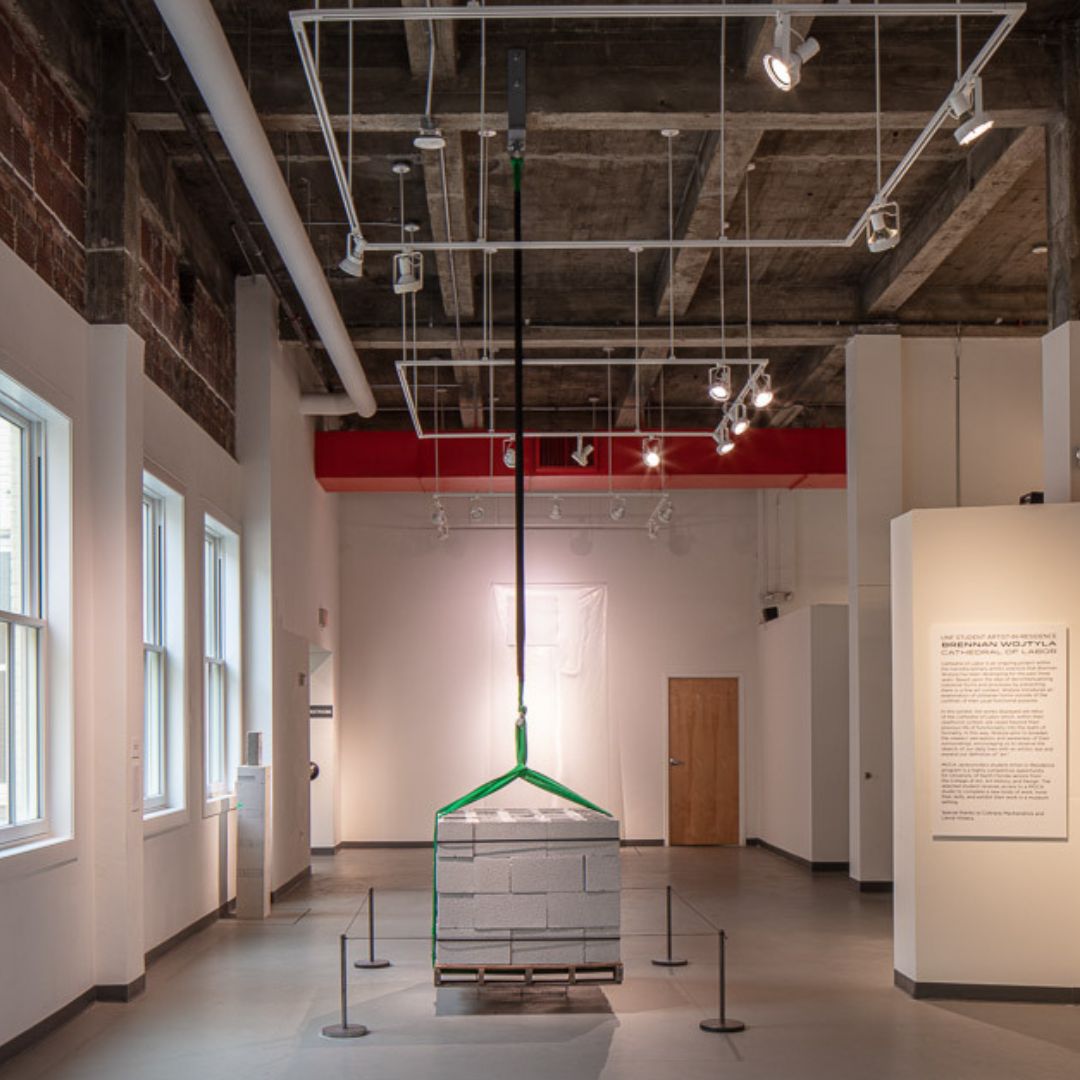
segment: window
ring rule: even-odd
[[[223,798],[233,790],[239,755],[239,606],[238,537],[213,519],[207,517],[203,545],[204,596],[204,691],[206,792],[209,799]]]
[[[0,405],[0,845],[47,831],[44,784],[45,773],[44,750],[45,744],[41,687],[44,626],[42,611],[42,471],[42,425],[34,418],[8,405]]]

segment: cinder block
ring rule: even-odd
[[[575,964],[584,962],[584,946],[582,942],[562,942],[554,941],[542,942],[514,941],[511,945],[511,962],[515,964]]]
[[[547,827],[549,840],[589,840],[618,839],[619,831],[619,821],[593,811],[582,810],[580,811],[565,811],[566,817],[549,821]]]
[[[476,896],[474,900],[474,926],[479,929],[543,928],[547,926],[547,911],[546,898],[541,895],[516,895],[507,893]]]
[[[547,926],[552,927],[615,928],[619,926],[620,910],[619,893],[554,893],[547,896]]]
[[[565,940],[569,938],[584,940],[586,932],[583,928],[554,928],[517,928],[510,931],[511,940]]]
[[[448,964],[506,964],[510,962],[511,946],[508,940],[487,941],[483,939],[467,940],[447,940],[437,939],[436,944],[436,959],[438,963]]]
[[[436,864],[436,886],[439,893],[471,894],[475,891],[474,880],[473,860],[468,860],[452,858],[444,858],[440,856]]]
[[[472,841],[462,842],[444,842],[440,841],[437,846],[437,855],[440,860],[463,859],[471,860],[474,856],[474,845]]]
[[[620,958],[620,943],[618,939],[609,941],[586,941],[584,950],[586,963],[617,963]]]
[[[618,852],[599,852],[584,855],[585,873],[585,889],[589,892],[619,892],[621,883],[620,862]]]
[[[437,829],[437,839],[440,845],[445,843],[466,841],[471,842],[474,837],[474,823],[465,818],[454,815],[447,815],[439,819]]]
[[[475,899],[470,895],[461,896],[440,894],[437,903],[437,926],[439,931],[450,929],[472,929],[475,925]]]
[[[473,860],[472,866],[473,876],[473,882],[472,891],[478,894],[497,893],[508,893],[510,889],[511,860],[507,858],[482,855]]]
[[[518,856],[509,860],[511,871],[510,877],[511,889],[514,893],[536,893],[571,892],[584,889],[583,855],[548,855],[530,856]]]

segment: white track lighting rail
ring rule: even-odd
[[[376,22],[538,21],[660,19],[759,19],[764,16],[863,19],[996,17],[1000,20],[972,61],[949,89],[941,104],[845,236],[836,238],[760,239],[747,237],[673,241],[676,248],[850,248],[862,237],[873,208],[892,201],[894,193],[939,130],[953,114],[949,102],[958,87],[972,86],[1026,11],[1026,3],[992,3],[957,0],[953,2],[899,3],[858,2],[822,4],[765,3],[583,4],[483,6],[351,7],[309,9],[289,14],[303,66],[343,204],[352,242],[363,253],[398,253],[400,244],[366,242],[359,233],[359,217],[323,90],[310,28],[345,23],[351,27]],[[412,250],[437,252],[502,251],[589,251],[672,248],[668,239],[639,240],[621,239],[584,241],[560,240],[509,242],[451,241],[410,244]]]

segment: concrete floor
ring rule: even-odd
[[[1080,1076],[1080,1007],[914,1002],[892,986],[890,898],[855,893],[841,875],[810,875],[767,852],[754,849],[642,849],[624,850],[624,986],[522,995],[516,991],[434,990],[429,961],[430,853],[421,850],[353,851],[314,860],[314,877],[276,906],[272,919],[261,925],[224,920],[175,949],[149,970],[147,993],[129,1005],[96,1004],[56,1033],[0,1068],[0,1080],[30,1077],[189,1080],[351,1077],[528,1080],[624,1078],[693,1080],[730,1074],[748,1080],[969,1080],[1060,1080]],[[378,951],[394,962],[384,971],[350,971],[351,1018],[372,1028],[369,1037],[334,1043],[319,1036],[321,1026],[335,1022],[338,1003],[338,936],[353,917],[366,884],[375,885],[382,939]],[[729,1012],[750,1025],[742,1035],[702,1034],[698,1020],[716,1014],[716,936],[688,906],[676,902],[676,952],[692,960],[684,969],[659,969],[648,962],[663,952],[663,886],[669,882],[703,915],[729,930]]]

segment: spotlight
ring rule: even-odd
[[[503,441],[502,448],[502,460],[505,467],[511,470],[515,469],[516,465],[516,453],[515,442],[511,437]]]
[[[716,402],[725,402],[731,397],[731,368],[726,365],[716,365],[710,369],[709,375],[708,392],[710,398]]]
[[[584,444],[584,436],[579,434],[577,437],[577,447],[575,451],[571,453],[571,459],[578,465],[583,468],[587,467],[594,449],[593,444]]]
[[[900,220],[898,204],[894,202],[874,204],[871,208],[866,228],[866,237],[869,250],[874,253],[881,253],[896,247],[900,240]]]
[[[612,502],[609,511],[609,517],[613,522],[617,522],[621,521],[625,518],[627,509],[626,504],[626,500],[621,496],[616,496]]]
[[[657,518],[660,523],[666,525],[670,523],[674,512],[674,508],[669,496],[665,494],[658,505],[655,512]]]
[[[983,91],[981,78],[976,78],[971,86],[957,88],[948,98],[948,105],[955,118],[960,120],[970,112],[970,117],[959,125],[953,136],[961,147],[969,146],[994,126],[994,119],[986,113],[983,107]]]
[[[741,402],[735,406],[731,422],[731,432],[733,436],[740,436],[746,432],[750,426],[750,422],[745,404]]]
[[[479,523],[483,521],[485,516],[485,509],[481,501],[479,496],[473,496],[470,500],[469,510],[468,512],[470,520],[474,523]]]
[[[752,402],[755,408],[760,409],[767,407],[772,401],[774,396],[770,375],[766,373],[759,376],[755,379],[751,390]]]
[[[447,515],[439,497],[437,495],[433,501],[433,509],[431,517],[432,523],[438,527],[447,523]]]
[[[423,254],[419,251],[405,251],[395,255],[393,261],[393,291],[397,294],[406,294],[420,292],[423,286]]]
[[[413,145],[418,149],[426,151],[440,151],[446,146],[446,140],[431,116],[423,116],[420,130],[413,140]]]
[[[658,522],[654,518],[650,518],[647,524],[647,533],[650,540],[655,541],[659,535],[660,527]]]
[[[785,92],[794,88],[800,80],[802,65],[820,52],[820,44],[812,37],[805,39],[791,28],[790,15],[782,14],[777,16],[777,24],[774,33],[773,47],[763,58],[766,73],[776,87]],[[799,43],[793,50],[792,45],[792,38],[799,38]]]
[[[350,232],[347,241],[347,249],[345,258],[339,264],[340,269],[351,276],[359,278],[363,276],[365,240],[358,232]]]
[[[650,469],[654,469],[660,466],[661,462],[661,445],[659,439],[646,437],[642,443],[642,459],[645,466]]]
[[[551,509],[549,513],[549,519],[554,522],[558,522],[562,520],[563,514],[560,497],[554,496]]]
[[[730,429],[726,418],[712,435],[717,445],[716,450],[718,455],[723,456],[732,452],[735,448],[735,444],[730,432]]]

